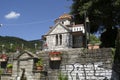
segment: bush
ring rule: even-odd
[[[43,62],[42,58],[39,58],[39,59],[36,64],[36,66],[43,66]]]
[[[58,80],[68,80],[68,77],[64,75],[61,73],[58,75]]]
[[[7,68],[12,68],[14,66],[11,64],[7,64]]]
[[[0,76],[2,73],[2,69],[0,69]]]
[[[99,37],[98,39],[95,35],[91,34],[90,37],[90,43],[89,41],[90,44],[101,43]]]

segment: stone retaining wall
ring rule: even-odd
[[[27,67],[25,67],[24,63],[23,65],[25,69],[30,71],[29,74],[33,74],[27,77],[33,76],[35,78],[31,79],[29,77],[29,80],[58,80],[58,76],[61,72],[64,76],[65,74],[68,78],[68,80],[104,80],[106,78],[110,79],[111,78],[112,66],[112,58],[111,49],[109,48],[105,48],[93,50],[89,50],[80,48],[75,48],[77,49],[68,49],[60,51],[61,52],[62,60],[57,62],[52,62],[52,66],[55,67],[59,65],[61,65],[58,67],[56,67],[60,69],[51,69],[50,64],[51,62],[49,56],[49,52],[51,51],[43,51],[37,52],[37,56],[43,58],[44,68],[45,69],[41,72],[34,72],[30,66],[33,66],[33,63],[29,63],[29,66]],[[16,68],[14,68],[18,66],[13,66],[13,69],[14,75],[3,75],[1,76],[1,80],[14,80],[17,73],[15,73]],[[27,61],[29,62],[31,61]],[[18,78],[17,80],[19,80]],[[15,61],[14,62],[15,64]]]
[[[102,79],[106,78],[110,79],[111,78],[111,74],[112,70],[111,71],[112,63],[112,58],[111,49],[106,48],[94,50],[88,50],[80,48],[76,48],[78,49],[72,49],[60,51],[61,53],[62,51],[62,58],[60,66],[60,69],[51,69],[49,65],[49,59],[48,55],[49,51],[44,53],[44,52],[41,54],[39,54],[40,57],[44,57],[44,63],[46,64],[46,68],[48,73],[49,80],[58,80],[58,76],[60,72],[64,74],[65,75],[67,75],[69,80],[104,80]]]

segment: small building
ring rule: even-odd
[[[36,65],[35,65],[39,58],[36,54],[33,53],[26,50],[18,53],[14,53],[12,59],[14,60],[11,62],[12,66],[11,72],[7,72],[6,70],[8,69],[3,70],[6,72],[2,73],[1,78],[1,80],[40,80],[41,79],[41,75],[43,75],[44,71],[44,70],[41,71],[36,69]]]
[[[85,31],[84,24],[75,24],[75,21],[74,23],[72,15],[68,14],[64,13],[66,14],[61,15],[59,18],[54,21],[55,23],[55,25],[49,28],[51,29],[43,36],[45,41],[44,45],[42,46],[45,47],[43,46],[47,47],[47,50],[58,50],[72,48],[80,48],[84,46],[85,42],[84,43],[85,39],[84,41],[85,35]]]

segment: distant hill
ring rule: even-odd
[[[40,49],[42,42],[41,40],[37,40],[27,41],[23,39],[17,37],[5,36],[0,36],[0,51],[4,50],[9,51],[16,51],[18,49],[26,49],[35,50],[35,48],[38,49]]]

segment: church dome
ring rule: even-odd
[[[61,19],[72,19],[72,16],[69,14],[66,13],[62,15],[58,18]]]

